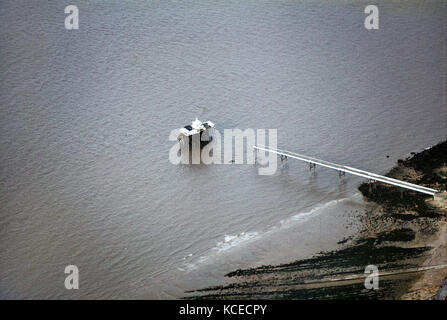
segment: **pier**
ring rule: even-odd
[[[438,190],[418,185],[395,179],[369,172],[347,166],[337,164],[311,157],[292,152],[260,145],[253,146],[254,151],[259,150],[275,153],[281,156],[282,161],[288,158],[291,158],[303,161],[309,163],[310,170],[315,169],[317,165],[338,171],[339,176],[345,175],[347,173],[366,178],[371,182],[379,181],[380,182],[392,185],[433,196],[439,192]]]

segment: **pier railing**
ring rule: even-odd
[[[255,150],[261,150],[269,152],[275,153],[283,157],[291,158],[303,161],[309,163],[311,169],[317,165],[335,170],[336,170],[343,175],[347,173],[366,178],[372,181],[377,181],[396,186],[407,189],[426,194],[433,196],[440,191],[438,190],[414,184],[396,179],[391,178],[366,171],[354,168],[347,166],[340,165],[326,161],[296,153],[284,150],[273,148],[266,146],[260,145],[256,145],[252,147]]]

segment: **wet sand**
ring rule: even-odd
[[[356,279],[337,281],[325,281],[334,278],[343,279],[352,275],[363,275],[366,265],[376,265],[380,272],[408,270],[414,268],[447,264],[447,199],[421,194],[376,182],[370,184],[364,183],[358,187],[369,204],[362,218],[362,229],[356,236],[339,242],[340,248],[329,252],[322,252],[308,259],[298,260],[287,264],[269,265],[248,269],[240,269],[229,273],[225,276],[235,280],[231,284],[198,289],[187,293],[186,299],[430,299],[435,295],[447,273],[447,268],[419,272],[403,273],[380,277],[379,290],[369,290],[365,288],[363,276]],[[447,190],[447,140],[439,144],[414,155],[404,160],[399,159],[396,166],[385,175],[440,190]]]

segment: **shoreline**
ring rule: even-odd
[[[419,267],[447,264],[447,199],[439,196],[432,197],[410,192],[404,192],[403,198],[399,189],[378,183],[372,183],[372,192],[367,182],[358,187],[367,201],[377,204],[377,210],[373,218],[366,221],[367,230],[373,231],[378,229],[391,230],[398,225],[409,228],[415,232],[415,238],[409,245],[416,246],[424,246],[429,248],[427,255],[419,260]],[[399,159],[397,165],[388,172],[387,176],[445,191],[447,190],[447,140],[418,153],[412,153],[412,156],[404,160]],[[397,299],[431,299],[436,295],[443,281],[447,276],[447,268],[423,272],[414,279],[408,289],[400,295],[396,296]],[[389,223],[380,223],[385,219],[390,220]],[[373,223],[373,219],[378,220]]]
[[[361,231],[355,236],[338,242],[340,248],[329,252],[322,252],[310,258],[279,265],[266,265],[254,268],[234,270],[224,276],[235,280],[230,284],[210,287],[184,292],[190,295],[184,299],[429,299],[435,296],[444,279],[447,275],[447,268],[435,269],[411,273],[404,272],[395,274],[396,270],[406,270],[443,264],[447,264],[447,199],[437,198],[411,191],[403,191],[399,188],[378,182],[370,183],[363,183],[358,187],[368,205],[361,220],[362,226]],[[447,190],[447,140],[403,160],[399,159],[396,166],[389,171],[386,176],[441,190]],[[366,266],[373,264],[385,273],[390,271],[394,274],[380,279],[380,290],[365,290],[364,280],[323,281],[332,278],[341,279],[363,274]]]

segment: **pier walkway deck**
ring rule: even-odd
[[[339,171],[339,175],[343,175],[347,173],[363,177],[368,179],[372,181],[377,181],[407,189],[426,194],[433,196],[440,191],[438,190],[418,185],[395,179],[347,166],[337,164],[315,158],[307,156],[292,152],[260,145],[253,146],[253,150],[261,150],[274,153],[289,158],[297,159],[305,162],[309,163],[311,169],[317,165],[325,167]]]

